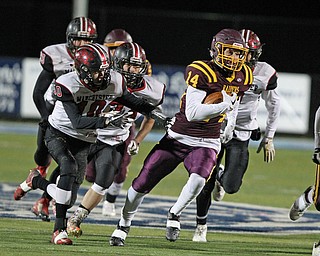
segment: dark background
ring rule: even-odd
[[[319,11],[320,1],[219,1],[214,0],[206,1],[160,1],[132,1],[125,4],[121,1],[90,0],[89,5],[89,16],[97,25],[99,36],[99,42],[103,42],[105,35],[114,28],[124,28],[132,35],[133,39],[144,47],[151,62],[157,64],[186,65],[197,59],[209,59],[208,49],[213,35],[224,28],[233,28],[237,29],[248,28],[256,32],[259,36],[262,42],[266,43],[261,60],[266,60],[280,72],[293,72],[315,74],[320,73],[319,61],[320,24]],[[38,57],[41,49],[50,44],[65,42],[65,30],[67,25],[72,18],[72,10],[73,2],[69,0],[10,0],[0,2],[1,39],[0,56]],[[184,4],[178,5],[174,2],[181,2]],[[309,2],[313,4],[305,4]]]
[[[310,109],[309,134],[312,135],[314,114],[319,105],[320,85],[320,56],[319,52],[320,32],[320,0],[304,1],[285,1],[281,0],[257,1],[226,1],[208,0],[186,1],[159,1],[149,0],[131,1],[127,3],[118,0],[90,0],[89,4],[88,15],[97,25],[99,36],[98,41],[102,44],[106,34],[114,28],[122,28],[127,30],[136,42],[140,44],[145,48],[148,58],[152,64],[162,64],[186,66],[194,60],[210,58],[208,50],[213,36],[223,28],[231,28],[238,29],[247,28],[255,31],[265,45],[260,60],[269,62],[278,72],[305,73],[311,75],[312,81]],[[2,0],[0,4],[0,30],[1,34],[0,47],[0,56],[25,57],[39,57],[40,50],[48,45],[65,42],[65,32],[67,25],[73,17],[73,0]],[[300,84],[292,84],[293,89]]]

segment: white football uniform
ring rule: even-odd
[[[40,63],[44,68],[45,70],[45,60],[48,56],[51,60],[53,68],[53,72],[55,73],[56,77],[57,78],[62,75],[70,72],[74,70],[74,61],[71,54],[68,50],[66,43],[60,43],[62,44],[57,44],[48,46],[43,49],[42,50],[40,54]],[[53,97],[54,87],[54,81],[52,82],[45,95],[45,100],[49,102],[49,103],[53,105],[55,101]]]
[[[145,100],[153,106],[157,106],[161,104],[164,98],[165,85],[154,78],[146,75],[143,80],[143,85],[139,88],[135,89],[127,88],[131,93],[137,97]],[[101,129],[97,129],[98,140],[105,143],[109,145],[115,145],[124,142],[129,136],[130,131],[129,130],[133,123],[129,123],[123,128],[109,126],[105,128]],[[120,105],[113,101],[110,105],[109,110],[115,110],[119,111],[124,110],[126,114],[132,110],[127,107]],[[138,113],[134,112],[133,117],[138,117]]]
[[[106,89],[93,92],[84,86],[79,79],[75,71],[61,76],[56,80],[55,89],[55,95],[58,100],[62,90],[68,90],[71,94],[74,102],[82,108],[82,116],[97,116],[116,98],[122,96],[125,89],[124,81],[122,76],[119,72],[110,71],[111,79],[110,83]],[[95,133],[95,129],[74,129],[72,123],[65,110],[62,101],[65,99],[61,99],[56,101],[54,109],[52,113],[49,117],[49,123],[58,130],[72,137],[89,142],[94,143],[96,139]]]
[[[276,89],[271,90],[267,90],[267,86],[269,81],[271,77],[275,75],[276,71],[272,66],[265,62],[258,62],[255,67],[253,71],[253,75],[254,79],[252,87],[247,91],[244,94],[240,102],[238,112],[234,134],[234,138],[235,138],[241,141],[245,141],[249,139],[251,135],[251,131],[258,128],[257,113],[259,105],[260,97],[265,101],[265,106],[268,112],[268,116],[266,122],[266,127],[265,136],[268,137],[273,138],[276,130],[279,114],[280,116],[280,99]]]

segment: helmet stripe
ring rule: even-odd
[[[103,65],[107,65],[109,66],[108,56],[106,52],[100,45],[96,44],[90,44],[90,45],[97,53],[100,57]]]

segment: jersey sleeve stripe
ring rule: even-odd
[[[209,83],[212,83],[212,78],[205,69],[198,65],[194,64],[190,64],[189,66],[193,67],[199,70],[207,76]]]
[[[252,72],[250,68],[246,65],[243,65],[245,72],[245,78],[244,85],[251,84],[252,84],[253,80]]]
[[[217,78],[215,73],[205,62],[201,61],[194,61],[193,63],[199,64],[206,68],[207,72],[208,70],[211,75],[212,75],[214,83],[215,82],[217,82]]]

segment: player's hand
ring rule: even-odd
[[[167,130],[171,128],[175,121],[175,117],[169,118],[171,117],[167,117],[165,124],[165,129]]]
[[[319,164],[320,164],[320,148],[315,148],[312,159],[314,163]]]
[[[224,102],[228,103],[229,107],[228,109],[229,111],[233,109],[234,108],[234,104],[236,103],[237,94],[233,92],[231,95],[230,97],[230,95],[225,92],[227,91],[222,90],[221,92],[223,96],[223,102]]]
[[[228,123],[220,136],[221,143],[225,144],[229,142],[233,137],[234,126],[229,124]]]
[[[112,126],[122,128],[124,128],[125,125],[134,121],[135,120],[129,117],[133,114],[133,112],[115,111],[109,111],[111,112],[101,113],[100,117],[101,116],[102,116],[106,118],[105,123],[105,127],[108,126]]]
[[[127,148],[127,153],[130,155],[134,155],[138,154],[139,150],[139,142],[138,144],[135,140],[131,140]]]
[[[263,149],[264,153],[264,161],[268,163],[274,160],[275,155],[275,151],[273,141],[273,139],[271,138],[264,137],[261,141],[259,146],[257,150],[257,154],[258,153]]]

